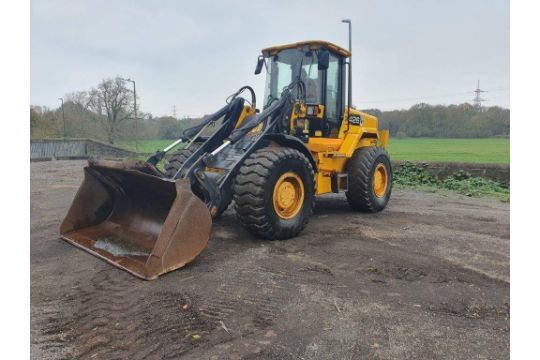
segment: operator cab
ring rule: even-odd
[[[345,59],[350,56],[350,52],[336,45],[322,41],[308,41],[263,49],[255,73],[260,73],[264,64],[267,71],[264,99],[264,109],[274,102],[279,99],[284,88],[299,78],[303,81],[305,88],[305,116],[299,116],[291,126],[290,132],[306,141],[310,137],[337,138],[343,117],[345,106],[344,90],[345,86]]]

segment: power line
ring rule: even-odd
[[[362,103],[386,103],[390,102],[407,101],[419,101],[429,99],[439,98],[443,98],[452,96],[463,95],[469,94],[469,92],[461,92],[457,93],[451,93],[439,95],[431,96],[420,97],[408,98],[400,98],[381,100],[374,100],[362,101]]]
[[[405,101],[420,101],[430,99],[445,98],[463,95],[463,96],[471,94],[471,90],[466,92],[460,92],[443,94],[430,96],[418,97],[403,98],[399,98],[380,100],[362,100],[361,103],[385,103]],[[509,91],[509,88],[495,88],[488,91],[490,92]]]

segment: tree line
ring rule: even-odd
[[[137,120],[130,118],[123,119],[115,126],[111,126],[108,120],[71,101],[66,101],[64,107],[66,128],[65,137],[70,138],[90,138],[114,144],[123,141],[159,139],[178,139],[184,130],[199,123],[202,119],[196,118],[187,118],[177,119],[171,116],[154,117],[149,113],[138,114]],[[61,108],[55,109],[39,106],[30,106],[30,130],[32,139],[64,138],[64,131]]]
[[[201,118],[189,118],[177,119],[171,116],[153,117],[151,113],[139,112],[135,118],[134,95],[121,77],[105,79],[95,87],[89,90],[66,94],[64,104],[64,118],[61,108],[52,109],[41,106],[30,106],[30,122],[31,138],[35,139],[68,137],[73,138],[93,138],[113,144],[119,141],[154,139],[178,139],[184,130],[200,122]],[[365,111],[378,117],[380,129],[389,129],[392,137],[436,137],[459,138],[509,136],[510,122],[510,110],[497,107],[478,109],[466,103],[459,105],[439,105],[417,104],[406,110],[383,111],[376,109],[369,109]]]
[[[391,135],[395,137],[429,137],[454,138],[508,137],[510,133],[510,110],[495,106],[486,108],[477,108],[467,103],[459,105],[431,105],[422,103],[405,110],[381,111],[377,109],[369,109],[365,111],[379,118],[379,128],[384,129],[389,129]]]

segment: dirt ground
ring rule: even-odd
[[[139,279],[61,240],[58,235],[58,227],[82,179],[83,160],[31,163],[31,354],[33,359],[408,359],[509,359],[509,204],[491,198],[475,199],[457,195],[446,196],[409,190],[395,190],[388,208],[379,214],[361,214],[350,211],[343,195],[318,198],[314,216],[301,236],[287,241],[265,241],[254,238],[239,226],[231,209],[215,222],[209,245],[192,265],[149,282]]]

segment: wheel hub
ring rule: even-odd
[[[281,184],[280,185],[278,191],[278,205],[283,208],[289,208],[294,202],[297,196],[296,191],[294,187],[290,182],[286,181]]]
[[[388,184],[388,180],[387,171],[385,165],[380,162],[376,167],[374,172],[373,181],[373,189],[376,196],[380,198],[385,195]]]
[[[293,172],[287,172],[282,175],[275,184],[273,195],[273,204],[277,215],[282,218],[287,219],[293,218],[301,210],[304,198],[304,187],[301,178]]]

